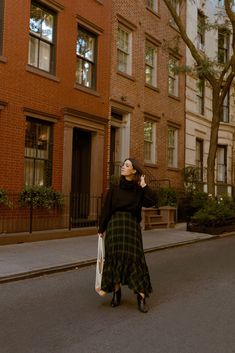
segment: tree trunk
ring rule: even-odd
[[[210,136],[210,142],[207,163],[207,182],[208,194],[215,196],[215,164],[216,156],[218,141],[218,133],[220,122],[220,116],[219,91],[213,89],[212,106],[212,118]]]

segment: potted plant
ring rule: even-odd
[[[63,196],[61,193],[54,190],[50,187],[42,186],[33,185],[35,186],[25,186],[21,192],[20,191],[19,201],[21,206],[24,207],[40,208],[45,209],[51,209],[57,207],[61,208],[62,206],[63,208],[64,201]]]
[[[0,189],[0,205],[10,206],[10,203],[7,191],[5,189],[1,188]]]

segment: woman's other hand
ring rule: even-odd
[[[98,233],[98,237],[99,236],[103,238],[104,234],[105,233]]]

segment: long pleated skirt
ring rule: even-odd
[[[132,214],[128,212],[116,212],[112,217],[108,224],[105,239],[105,262],[103,270],[102,282],[101,286],[103,291],[110,292],[114,290],[115,284],[120,283],[126,285],[136,293],[139,292],[144,293],[148,297],[152,290],[149,273],[144,254],[141,229],[140,225]]]

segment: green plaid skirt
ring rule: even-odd
[[[105,239],[105,260],[102,278],[102,290],[109,292],[113,291],[116,283],[121,283],[122,285],[126,285],[135,292],[142,292],[148,297],[152,290],[149,273],[144,254],[143,248],[142,235],[140,225],[132,214],[128,212],[116,212],[112,217],[108,224]]]

